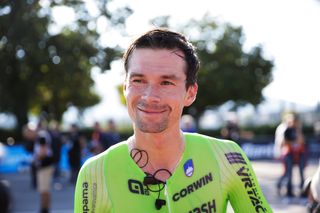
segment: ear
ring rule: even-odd
[[[198,89],[198,84],[196,83],[190,86],[189,87],[187,91],[187,94],[186,94],[184,106],[186,107],[189,106],[195,101]]]

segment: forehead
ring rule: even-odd
[[[186,64],[183,52],[179,50],[175,49],[160,49],[142,48],[138,48],[133,51],[130,57],[128,65],[128,72],[135,71],[135,72],[140,71],[140,72],[149,70],[154,72],[159,71],[164,72],[169,71],[167,72],[173,71],[177,72],[181,71],[185,74]]]

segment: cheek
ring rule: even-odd
[[[134,109],[133,105],[134,105],[131,98],[129,97],[131,96],[126,96],[126,101],[127,111],[128,115],[132,118],[136,116],[134,116],[135,112],[134,114]]]
[[[134,106],[138,99],[134,92],[130,90],[127,90],[124,94],[125,101],[129,112],[129,114],[132,110],[133,111]]]
[[[128,104],[129,96],[129,94],[127,90],[125,90],[123,94],[125,103]]]
[[[134,93],[133,89],[128,85],[127,84],[124,88],[123,94],[125,99],[127,102],[127,104],[129,100],[133,98],[132,97]]]
[[[170,104],[174,111],[179,111],[179,112],[183,110],[183,109],[186,105],[186,97],[179,97],[175,96],[175,97],[169,100],[169,102],[172,104]]]
[[[130,106],[132,103],[132,95],[130,93],[126,92],[125,94],[124,92],[124,96],[125,102],[128,108],[130,108]]]

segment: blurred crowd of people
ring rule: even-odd
[[[99,122],[95,122],[93,127],[92,134],[87,136],[82,133],[81,132],[77,124],[71,124],[70,128],[66,132],[62,132],[58,123],[54,122],[47,123],[46,120],[41,120],[37,126],[30,124],[26,125],[23,130],[23,134],[25,141],[25,147],[28,152],[32,153],[33,159],[30,166],[31,170],[31,187],[38,190],[40,197],[40,212],[43,213],[49,212],[50,206],[50,190],[53,183],[59,184],[61,175],[60,164],[62,153],[62,147],[64,144],[67,148],[67,154],[70,171],[69,179],[70,183],[75,184],[77,176],[83,162],[83,157],[96,155],[104,151],[113,145],[120,141],[120,136],[117,130],[115,122],[112,120],[108,120],[106,128],[102,128]]]
[[[67,147],[67,154],[69,169],[69,183],[75,184],[77,176],[83,162],[84,156],[88,157],[96,155],[104,151],[121,140],[115,123],[112,119],[103,124],[97,121],[93,125],[91,131],[84,134],[80,130],[77,124],[71,124],[67,131],[62,131],[58,123],[54,122],[47,123],[45,120],[38,123],[37,126],[30,124],[26,125],[23,131],[26,150],[32,153],[33,160],[30,166],[31,170],[31,187],[35,189],[39,192],[40,200],[40,212],[44,213],[49,212],[50,206],[50,192],[52,183],[60,183],[61,174],[60,167],[63,146]],[[275,159],[281,161],[283,166],[283,172],[277,182],[276,188],[279,196],[288,197],[292,197],[297,196],[307,198],[308,202],[308,211],[314,213],[320,213],[320,159],[318,171],[311,177],[305,177],[305,171],[307,163],[308,152],[301,121],[296,113],[288,113],[283,116],[282,121],[275,130],[274,153]],[[240,137],[240,129],[237,122],[228,121],[225,126],[221,130],[221,137],[232,140],[238,141]],[[197,132],[197,127],[194,118],[189,115],[184,115],[182,120],[181,127],[183,131],[190,132]],[[299,182],[296,187],[293,181],[295,165],[298,168]],[[2,196],[9,192],[6,185],[1,182],[0,189]],[[0,200],[8,204],[4,198]],[[320,122],[318,128],[320,134]]]
[[[298,115],[294,113],[288,113],[283,116],[282,121],[275,130],[275,141],[274,150],[275,158],[281,161],[283,165],[283,173],[278,180],[277,185],[277,191],[280,196],[285,196],[290,198],[298,195],[298,196],[307,198],[308,202],[307,207],[307,211],[311,213],[320,213],[320,158],[317,172],[310,177],[305,177],[305,171],[307,164],[308,151],[301,122]],[[294,191],[293,176],[293,170],[294,166],[298,166],[299,182],[298,189],[299,189],[298,193]],[[315,124],[315,134],[317,138],[319,136],[316,128],[318,124]]]

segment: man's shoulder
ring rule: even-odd
[[[224,144],[235,144],[235,142],[234,141],[218,138],[211,136],[206,135],[197,133],[184,133],[184,134],[187,139],[187,140],[196,141],[201,141],[209,143]]]
[[[84,167],[89,167],[93,166],[97,164],[102,164],[100,163],[108,161],[108,158],[115,153],[117,153],[125,150],[127,146],[127,145],[126,141],[122,141],[124,142],[120,142],[110,147],[106,150],[105,151],[94,156],[89,158],[90,159],[86,160],[83,166]]]
[[[188,148],[189,152],[193,152],[195,155],[199,155],[202,158],[207,160],[212,159],[218,160],[221,165],[232,165],[232,158],[240,159],[244,163],[243,156],[243,152],[240,146],[236,142],[229,140],[221,139],[205,135],[197,134],[189,134],[185,137],[187,137]]]
[[[210,136],[197,133],[184,133],[185,136],[188,143],[194,144],[196,146],[200,144],[204,144],[208,145],[222,148],[227,149],[228,147],[231,149],[238,149],[238,144],[233,141],[224,139],[217,138]]]

